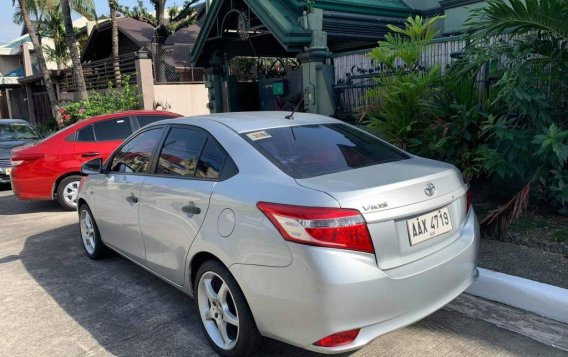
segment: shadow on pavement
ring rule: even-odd
[[[122,355],[207,356],[214,355],[200,329],[197,315],[194,310],[193,300],[180,291],[160,280],[129,261],[117,255],[98,261],[91,260],[85,256],[78,233],[78,225],[68,225],[63,227],[32,236],[27,239],[19,258],[28,272],[65,312],[93,336],[104,349],[114,355]],[[275,341],[266,339],[259,356],[311,356],[315,354]],[[5,257],[6,262],[19,257]],[[73,335],[65,338],[73,341]],[[91,346],[96,350],[101,347]]]
[[[23,201],[18,199],[12,194],[8,195],[4,195],[0,196],[0,215],[14,215],[30,213],[49,212],[65,212],[63,208],[55,201]]]

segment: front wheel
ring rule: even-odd
[[[102,241],[100,235],[97,225],[89,208],[86,204],[82,204],[79,208],[79,216],[80,230],[83,246],[88,257],[94,260],[98,260],[107,256],[109,251]]]
[[[253,354],[260,346],[261,338],[249,307],[239,286],[227,268],[217,261],[206,261],[198,270],[194,287],[194,294],[202,329],[214,350],[222,356],[247,356]]]
[[[64,209],[68,210],[73,211],[77,209],[77,202],[79,183],[83,176],[77,175],[72,175],[63,179],[59,184],[57,190],[57,198],[59,203]]]

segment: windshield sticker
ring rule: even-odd
[[[272,136],[265,131],[256,131],[258,132],[254,132],[246,134],[251,140],[256,141],[262,139],[269,138]]]

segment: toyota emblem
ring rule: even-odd
[[[436,188],[434,184],[430,183],[425,187],[424,191],[427,196],[433,196],[436,192]]]

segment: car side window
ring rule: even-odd
[[[88,126],[82,129],[77,132],[77,141],[80,142],[94,142],[95,138],[92,125],[88,125]]]
[[[137,118],[140,129],[141,128],[147,125],[155,122],[161,120],[169,119],[173,118],[173,116],[155,115],[139,115],[135,118]]]
[[[142,132],[123,145],[113,158],[110,168],[110,172],[129,173],[148,173],[152,162],[152,153],[159,143],[163,132],[163,127],[158,127]]]
[[[96,141],[105,141],[122,140],[128,137],[132,133],[132,129],[130,123],[130,119],[127,117],[121,117],[102,121],[93,124]]]
[[[218,180],[221,172],[224,166],[227,159],[227,156],[225,152],[215,140],[209,137],[204,148],[201,156],[198,162],[197,168],[195,176],[201,178],[205,178]]]
[[[205,133],[201,131],[188,128],[181,128],[175,127],[170,130],[161,150],[156,171],[157,174],[187,177],[194,177],[196,170],[199,156],[202,150],[204,144],[207,137]]]

